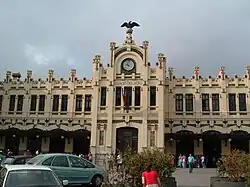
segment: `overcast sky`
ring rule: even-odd
[[[148,40],[150,47],[150,60],[153,65],[156,61],[158,52],[168,55],[168,67],[174,67],[177,75],[192,76],[194,66],[199,65],[202,76],[217,75],[221,65],[226,66],[226,73],[230,75],[239,74],[244,74],[246,65],[250,63],[250,0],[127,0],[123,1],[119,0],[0,0],[0,78],[4,76],[6,70],[21,72],[24,77],[27,69],[32,69],[35,77],[46,77],[49,69],[54,69],[57,77],[68,77],[71,68],[75,68],[79,77],[92,77],[92,59],[95,54],[100,54],[104,65],[109,62],[109,41],[115,41],[119,45],[123,42],[125,35],[125,30],[119,26],[125,21],[136,21],[142,26],[134,30],[134,38],[137,44],[141,44],[143,40]]]

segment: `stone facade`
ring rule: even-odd
[[[167,57],[159,52],[156,64],[150,63],[148,57],[149,53],[148,49],[149,41],[144,41],[141,45],[137,45],[132,37],[132,33],[127,32],[125,41],[121,46],[117,46],[115,42],[110,42],[110,62],[106,65],[102,64],[101,56],[97,55],[93,58],[92,67],[93,77],[89,79],[76,77],[76,70],[72,70],[68,80],[55,78],[54,71],[49,69],[47,80],[33,80],[32,71],[28,71],[25,80],[17,73],[7,72],[5,80],[0,83],[1,115],[0,128],[2,132],[0,148],[5,149],[5,131],[12,129],[19,129],[23,133],[32,129],[40,129],[38,137],[42,137],[41,149],[48,153],[50,140],[53,134],[44,136],[42,132],[51,132],[56,129],[67,134],[61,136],[65,143],[64,152],[74,152],[72,135],[67,135],[68,132],[85,131],[91,132],[90,139],[90,151],[94,154],[115,153],[117,146],[117,129],[127,127],[137,128],[138,134],[136,140],[138,152],[148,147],[157,147],[161,149],[167,149],[176,155],[176,139],[175,134],[182,131],[191,132],[198,137],[194,139],[194,153],[203,153],[202,134],[212,131],[227,135],[235,131],[250,132],[249,106],[250,102],[250,68],[247,66],[245,75],[241,76],[228,77],[223,66],[218,76],[203,78],[199,73],[199,68],[195,66],[193,75],[189,78],[175,76],[173,68],[167,68]],[[26,134],[19,143],[19,151],[27,149]],[[229,151],[228,138],[221,140],[222,152]],[[22,94],[24,101],[17,101]],[[44,94],[44,102],[39,100]],[[12,109],[10,102],[15,103]],[[23,106],[18,109],[19,104]]]

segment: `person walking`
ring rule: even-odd
[[[192,154],[189,154],[188,160],[189,172],[190,173],[192,173],[194,165],[194,156],[193,158]]]
[[[157,171],[152,169],[152,165],[151,164],[147,164],[145,171],[142,174],[142,183],[143,187],[160,187],[161,185],[160,179]]]

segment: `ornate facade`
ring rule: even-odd
[[[0,101],[1,115],[0,126],[1,132],[0,149],[12,148],[19,152],[28,149],[40,149],[44,152],[54,151],[77,152],[82,152],[86,153],[90,150],[93,154],[99,154],[114,153],[117,149],[122,150],[128,145],[139,151],[150,146],[168,150],[175,154],[183,153],[210,154],[215,150],[214,155],[228,152],[231,146],[239,146],[244,139],[244,150],[249,151],[249,141],[247,135],[250,131],[250,96],[250,68],[247,66],[245,75],[241,76],[228,77],[223,66],[220,70],[220,74],[216,77],[203,78],[199,73],[199,68],[195,66],[192,78],[176,77],[172,68],[167,68],[167,58],[163,53],[158,54],[157,64],[150,63],[148,59],[148,41],[144,41],[141,45],[137,45],[133,39],[131,29],[126,32],[126,38],[122,46],[117,46],[115,42],[110,42],[110,61],[105,68],[100,55],[94,56],[92,64],[93,77],[89,79],[77,77],[76,70],[72,70],[68,80],[55,78],[54,71],[49,69],[47,80],[33,80],[32,71],[28,71],[25,80],[17,73],[7,72],[5,80],[0,83]],[[216,139],[217,143],[210,142]],[[213,148],[210,144],[216,144]]]

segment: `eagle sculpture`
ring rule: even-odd
[[[127,27],[125,28],[132,29],[134,27],[139,27],[140,25],[139,24],[135,22],[129,21],[130,22],[125,22],[120,26],[123,27]]]

